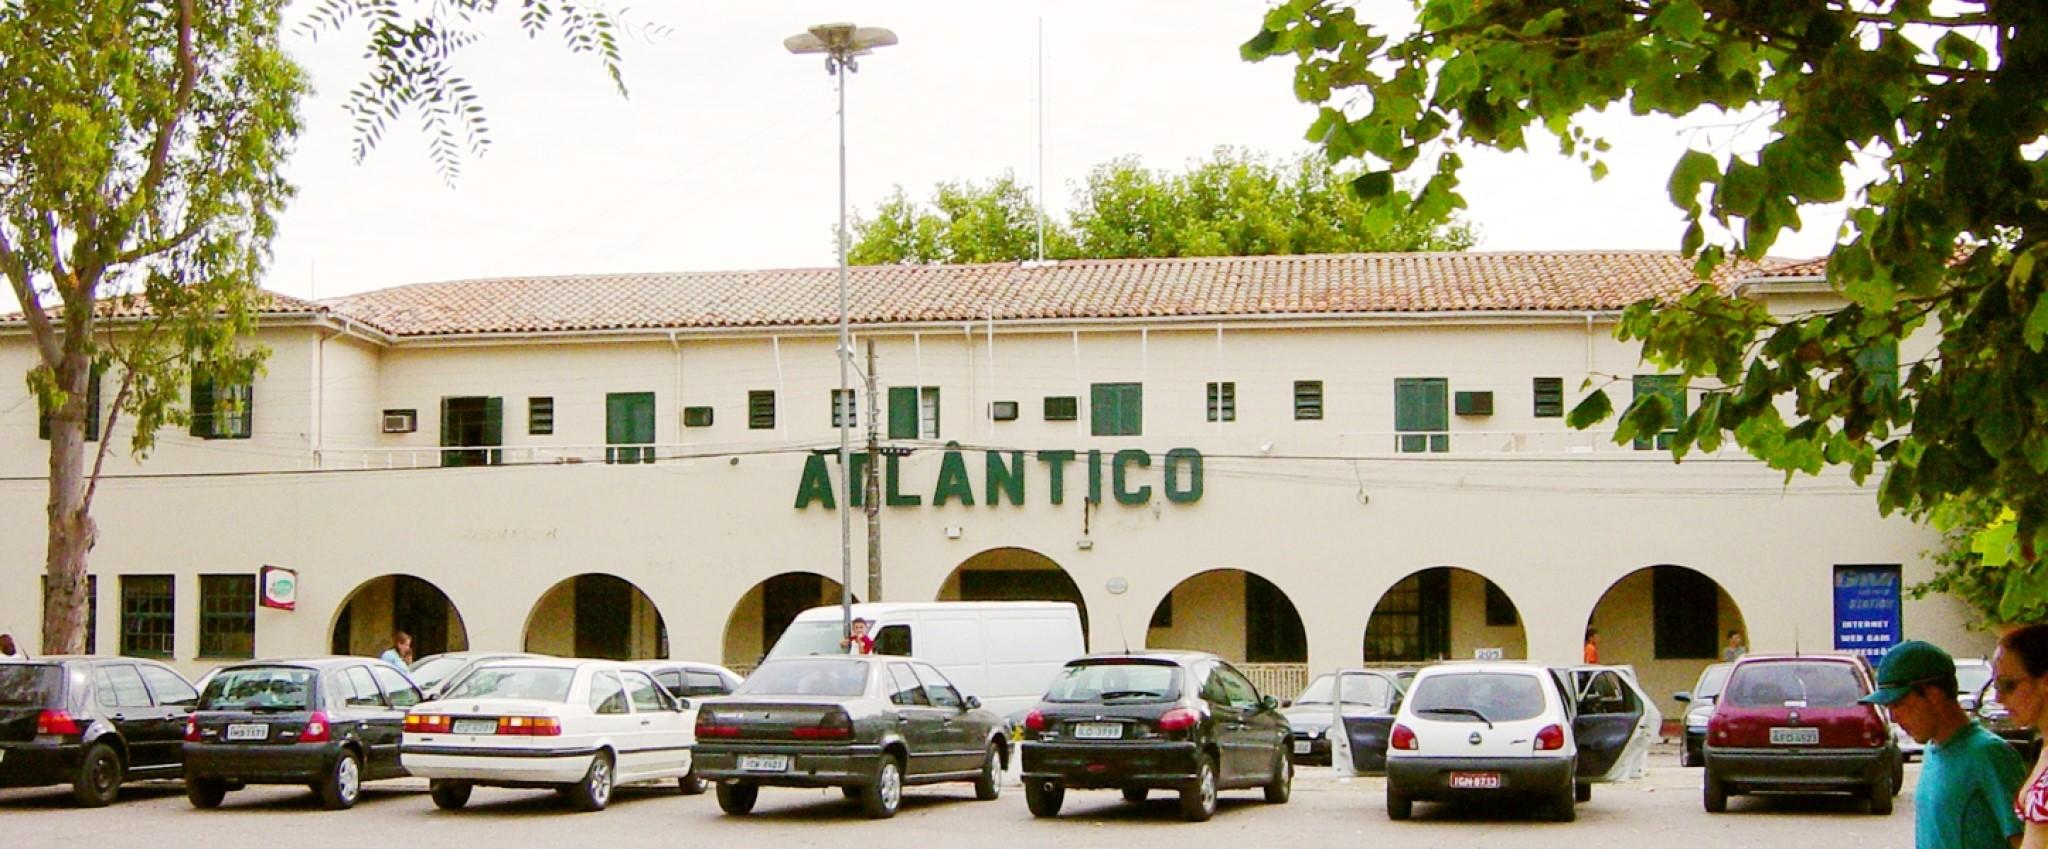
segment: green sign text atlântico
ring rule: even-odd
[[[1150,470],[1155,456],[1143,449],[1126,449],[1113,452],[1061,450],[1021,451],[944,451],[929,502],[932,506],[1026,504],[1029,480],[1043,481],[1049,504],[1058,505],[1064,502],[1070,467],[1078,463],[1086,477],[1086,500],[1102,504],[1105,490],[1119,504],[1140,505],[1150,503],[1154,490]],[[1165,499],[1174,503],[1194,503],[1201,498],[1203,487],[1203,457],[1195,448],[1178,448],[1167,451],[1159,462],[1158,480]],[[793,506],[801,510],[816,504],[828,509],[836,508],[835,488],[826,455],[812,454],[806,462]],[[921,492],[903,492],[899,456],[884,456],[882,493],[885,506],[920,506],[926,502]],[[851,455],[851,473],[857,482],[865,475],[869,456],[863,451]],[[983,456],[979,494],[966,459],[971,452]],[[862,488],[856,485],[851,501],[854,507],[864,506]]]

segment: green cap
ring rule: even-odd
[[[1914,687],[1955,675],[1956,669],[1953,659],[1945,650],[1925,641],[1912,640],[1898,643],[1884,655],[1877,668],[1878,690],[1858,701],[1869,704],[1890,705],[1906,697]]]

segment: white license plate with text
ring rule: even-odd
[[[1312,741],[1308,740],[1297,740],[1293,742],[1293,750],[1295,754],[1309,754],[1312,750]]]
[[[1122,738],[1123,726],[1119,723],[1106,723],[1085,722],[1073,724],[1072,733],[1076,739],[1118,739]]]
[[[227,725],[225,739],[232,741],[243,740],[267,740],[269,735],[269,725],[265,723],[238,723]]]
[[[753,772],[783,772],[789,770],[789,755],[740,755],[738,761],[739,770]]]
[[[1496,772],[1452,772],[1449,776],[1449,787],[1456,789],[1497,789],[1501,787],[1501,775]]]
[[[453,722],[452,732],[456,734],[469,735],[494,735],[499,723],[493,719],[458,719]]]
[[[1772,727],[1769,733],[1770,743],[1774,745],[1817,745],[1820,741],[1819,729],[1815,727]]]

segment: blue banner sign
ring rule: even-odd
[[[1837,565],[1834,570],[1835,649],[1864,654],[1874,662],[1902,639],[1900,566],[1895,565]]]

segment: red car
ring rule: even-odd
[[[1872,676],[1865,660],[1849,655],[1750,655],[1739,660],[1708,722],[1704,751],[1704,806],[1711,813],[1725,812],[1728,796],[1758,791],[1849,792],[1863,796],[1873,814],[1890,814],[1903,774],[1903,759],[1883,710],[1857,701],[1872,691]]]

